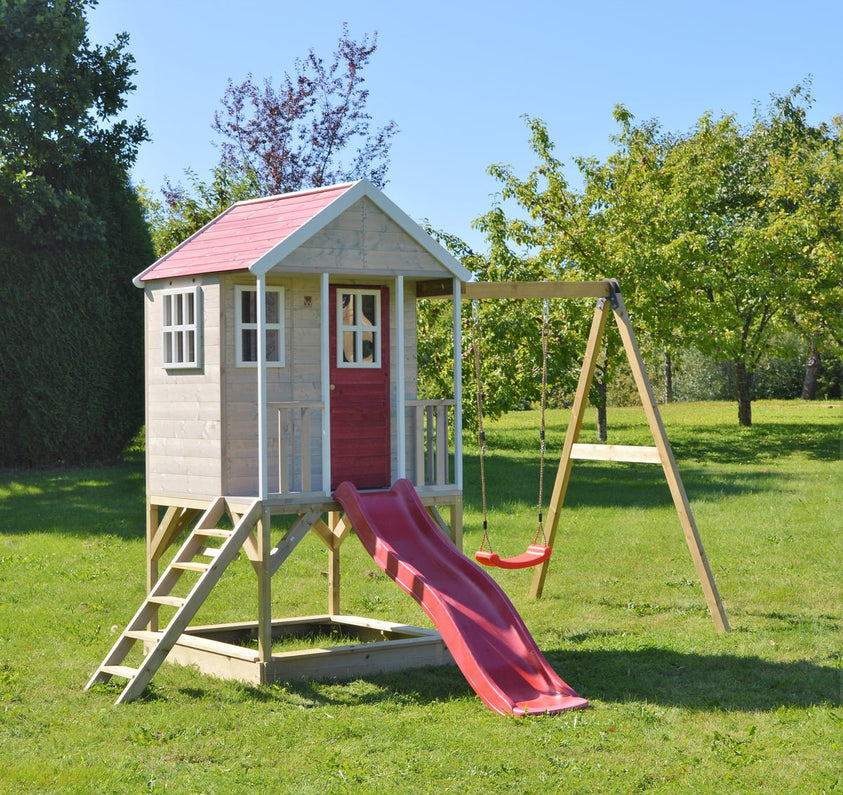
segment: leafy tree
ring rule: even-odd
[[[463,301],[461,306],[462,328],[463,416],[466,427],[477,428],[476,390],[477,386],[476,351],[480,352],[480,373],[484,418],[495,418],[507,411],[525,407],[538,401],[541,395],[542,341],[543,306],[540,300],[484,300],[476,303]],[[418,308],[418,351],[420,396],[430,398],[450,393],[453,384],[452,307],[450,301],[422,300]],[[563,303],[550,301],[548,317],[548,405],[559,405],[571,397],[576,386],[576,366],[581,360],[586,335]],[[428,227],[427,231],[435,237],[481,281],[530,280],[548,278],[538,261],[526,263],[489,229],[486,233],[492,242],[490,254],[485,255],[475,251],[457,236]]]
[[[203,182],[192,169],[187,169],[185,173],[190,185],[189,189],[180,184],[175,186],[168,180],[161,190],[161,198],[156,197],[145,185],[141,187],[140,194],[157,256],[163,256],[236,202],[253,198],[260,194],[253,176],[249,174],[238,176],[222,165],[213,168],[211,182]]]
[[[364,72],[377,47],[377,35],[363,37],[359,42],[352,39],[345,24],[330,64],[310,49],[305,59],[295,59],[293,73],[285,73],[277,88],[269,78],[258,84],[251,74],[239,84],[230,79],[222,100],[222,109],[214,114],[213,129],[222,137],[220,159],[207,183],[187,169],[188,186],[165,183],[160,200],[146,192],[144,198],[158,253],[164,254],[236,201],[365,178],[380,186],[385,185],[392,139],[398,129],[393,121],[376,128],[367,109],[369,93],[364,87]]]
[[[350,37],[345,23],[333,59],[328,65],[311,49],[305,59],[296,59],[292,75],[286,72],[277,89],[268,78],[259,86],[250,75],[239,85],[230,80],[222,101],[223,110],[215,114],[213,127],[223,137],[221,162],[236,175],[254,177],[259,192],[273,194],[327,185],[365,177],[380,187],[385,184],[392,136],[397,130],[393,121],[380,128],[371,129],[371,118],[366,109],[369,93],[364,87],[363,71],[377,48],[377,34],[357,42]]]
[[[84,12],[94,4],[89,0],[0,0],[0,279],[7,287],[0,326],[0,370],[4,375],[0,391],[0,465],[38,465],[101,460],[118,454],[143,421],[142,350],[142,305],[130,280],[152,257],[151,242],[126,171],[146,135],[143,125],[113,119],[125,106],[124,95],[132,89],[133,59],[125,50],[127,39],[123,34],[107,47],[90,45]]]
[[[840,168],[841,154],[839,127],[810,126],[805,118],[812,99],[803,85],[782,97],[775,97],[766,115],[758,114],[752,126],[744,130],[731,115],[716,119],[706,113],[691,132],[681,135],[665,134],[653,120],[635,125],[632,114],[620,105],[614,115],[621,129],[614,139],[618,149],[603,162],[582,158],[575,160],[584,185],[580,191],[570,189],[544,123],[530,119],[531,145],[540,162],[524,180],[502,165],[490,170],[503,183],[502,200],[513,202],[527,217],[506,218],[499,205],[483,218],[485,225],[494,222],[497,235],[523,246],[530,257],[555,266],[559,274],[588,278],[617,275],[627,295],[643,343],[676,356],[691,346],[734,363],[740,424],[751,425],[752,376],[762,357],[788,324],[828,339],[840,334],[841,282]]]

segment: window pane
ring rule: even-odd
[[[376,295],[361,295],[362,304],[363,320],[363,325],[376,325]]]
[[[352,294],[344,293],[342,295],[342,321],[344,326],[352,326],[356,324],[356,309],[354,297]]]
[[[269,329],[266,333],[266,358],[267,362],[280,362],[279,337],[279,331],[276,329]]]
[[[253,362],[257,361],[257,331],[253,329],[244,329],[241,333],[242,357],[242,361],[247,362]]]
[[[184,333],[180,331],[176,331],[174,337],[174,343],[175,363],[184,363],[183,352],[183,341]]]
[[[163,295],[163,325],[166,327],[172,325],[172,302],[173,296],[169,295]]]
[[[355,333],[347,331],[343,333],[343,362],[355,362]]]
[[[190,292],[184,295],[186,305],[186,318],[185,322],[190,325],[194,324],[194,294]]]
[[[246,323],[257,323],[257,304],[256,291],[250,290],[241,290],[241,322]]]
[[[173,295],[174,303],[174,325],[183,325],[183,305],[182,301],[183,297],[182,295]]]
[[[195,362],[195,336],[194,331],[191,330],[186,332],[185,341],[186,345],[185,356],[186,361]]]
[[[371,363],[375,361],[375,333],[367,332],[363,333],[362,350],[362,361],[364,362]]]
[[[279,315],[278,311],[279,307],[279,296],[277,292],[271,291],[266,293],[266,322],[269,324],[275,324],[279,322]]]
[[[165,365],[173,362],[172,350],[173,338],[172,332],[165,332],[163,335],[163,357]]]

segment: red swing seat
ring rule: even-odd
[[[530,544],[525,552],[509,558],[501,558],[497,553],[481,549],[475,553],[475,559],[483,565],[505,569],[522,569],[541,564],[550,558],[552,551],[550,546],[539,544]]]

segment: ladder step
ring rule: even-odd
[[[156,642],[161,638],[162,632],[143,630],[128,630],[123,633],[127,637],[136,640],[140,640],[150,642]]]
[[[174,562],[171,564],[171,568],[190,571],[203,572],[207,571],[210,567],[210,564],[191,561],[187,561],[183,562]]]
[[[147,598],[147,602],[163,605],[176,607],[180,607],[184,604],[186,600],[180,597],[166,596],[151,596]]]
[[[117,665],[103,665],[100,670],[103,673],[127,679],[131,679],[138,673],[138,669],[129,666]]]
[[[198,536],[213,538],[230,538],[234,531],[215,528],[196,528],[193,533]]]

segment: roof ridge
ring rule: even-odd
[[[349,182],[312,188],[307,188],[301,190],[242,200],[234,203],[231,207],[253,204],[287,198],[301,197],[307,195],[350,188],[363,180],[357,180]]]

